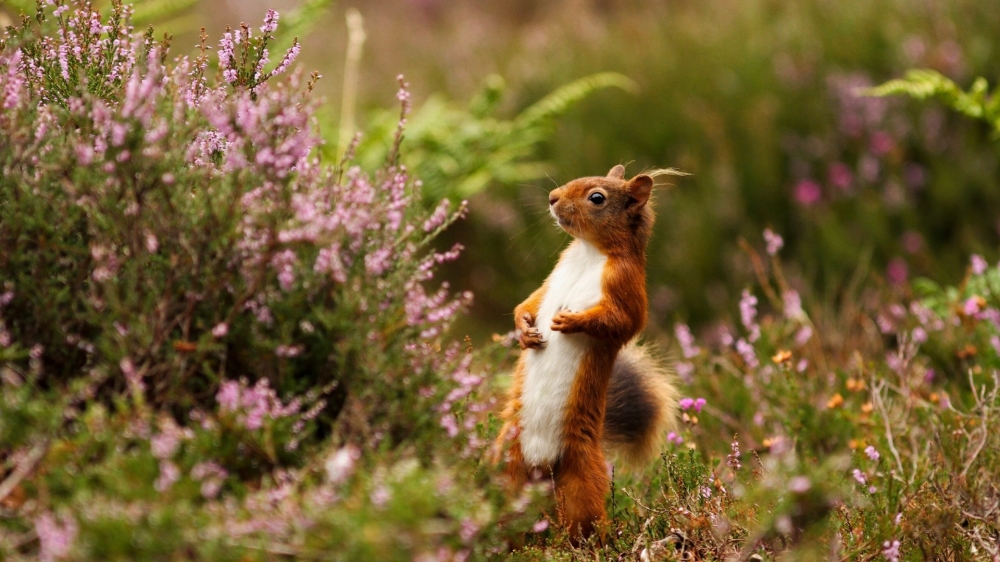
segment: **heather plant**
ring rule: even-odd
[[[460,247],[437,253],[428,244],[465,210],[423,210],[420,185],[398,161],[410,96],[400,79],[401,118],[383,166],[369,175],[346,158],[335,167],[319,162],[314,122],[313,79],[291,70],[299,45],[270,60],[279,15],[271,9],[260,26],[243,25],[222,35],[213,58],[206,36],[195,56],[170,59],[167,43],[133,30],[130,7],[115,2],[105,18],[87,1],[39,3],[37,17],[7,31],[0,46],[0,166],[0,372],[4,393],[0,403],[0,499],[5,513],[0,550],[11,559],[148,559],[183,552],[202,558],[239,559],[285,555],[319,556],[337,545],[348,560],[369,552],[386,559],[422,552],[469,550],[471,538],[492,533],[489,524],[502,512],[490,485],[470,496],[486,407],[474,394],[483,378],[467,346],[448,342],[443,332],[471,298],[433,280],[436,267],[458,256]],[[514,528],[526,505],[505,512]],[[360,532],[381,520],[378,536]],[[455,533],[426,533],[428,523]]]

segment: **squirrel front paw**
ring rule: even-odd
[[[540,332],[535,326],[535,318],[529,313],[523,313],[515,319],[516,327],[519,333],[519,343],[522,350],[527,349],[544,349],[546,343],[543,339]]]
[[[578,314],[566,311],[561,311],[554,316],[552,321],[551,328],[553,331],[557,331],[565,333],[573,333],[582,331],[582,328],[580,324],[580,315]]]

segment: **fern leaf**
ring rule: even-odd
[[[639,88],[636,82],[624,75],[613,72],[603,72],[580,78],[562,86],[526,109],[516,118],[517,122],[523,126],[530,126],[565,113],[571,107],[597,90],[615,87],[631,93],[637,92]]]
[[[929,70],[910,70],[903,79],[892,80],[874,88],[866,89],[864,93],[875,96],[904,95],[920,100],[937,99],[952,109],[971,118],[985,120],[990,124],[996,134],[1000,135],[1000,88],[996,88],[990,94],[988,82],[982,77],[976,79],[968,91],[963,91],[955,82],[935,71]]]

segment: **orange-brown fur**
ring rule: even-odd
[[[610,485],[604,453],[604,419],[611,373],[620,350],[642,331],[647,321],[647,301],[645,277],[646,249],[654,218],[652,210],[647,204],[653,184],[651,176],[640,175],[626,182],[623,167],[617,166],[605,177],[588,177],[575,180],[550,192],[550,205],[561,227],[573,236],[588,241],[608,257],[601,278],[602,291],[600,303],[587,310],[558,312],[553,318],[551,330],[566,333],[583,333],[590,336],[588,347],[574,380],[564,414],[562,454],[552,467],[527,467],[520,448],[518,422],[525,371],[523,355],[515,371],[507,405],[503,413],[504,427],[498,439],[497,452],[505,451],[505,474],[514,488],[523,486],[532,468],[552,470],[562,523],[576,540],[589,536],[605,522],[605,497]],[[534,324],[547,287],[547,282],[515,308],[514,315],[522,349],[543,349],[545,344]],[[652,432],[664,426],[656,419],[651,432],[626,453],[638,458],[646,456],[660,442]],[[677,400],[669,384],[650,383],[644,391],[657,392],[657,400]],[[597,191],[607,198],[598,206],[587,198]]]

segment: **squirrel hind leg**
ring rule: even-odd
[[[629,468],[636,470],[641,469],[660,453],[665,433],[676,429],[676,419],[678,392],[673,382],[673,375],[643,347],[631,343],[620,352],[613,369],[607,397],[604,427],[604,445],[610,455],[618,457]]]

